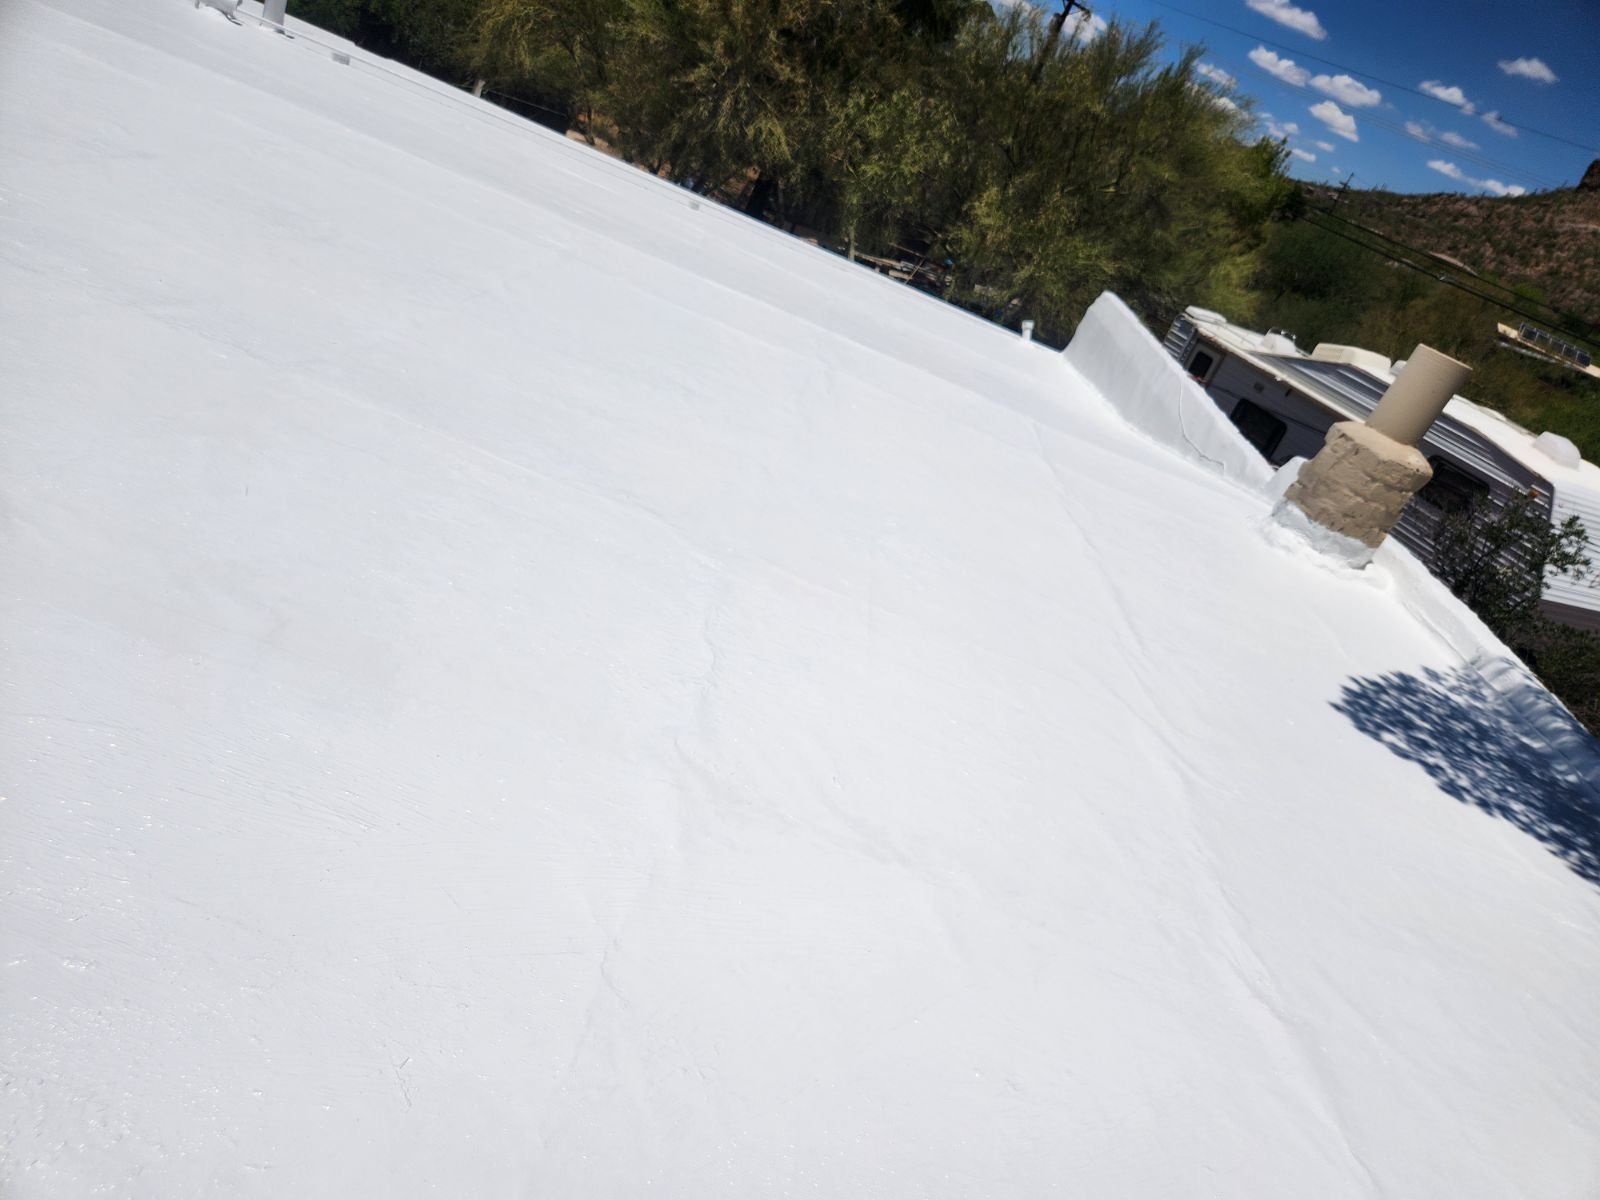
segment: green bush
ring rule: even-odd
[[[1546,579],[1552,575],[1583,578],[1594,565],[1585,552],[1587,535],[1576,516],[1552,527],[1543,506],[1531,494],[1514,497],[1502,506],[1482,501],[1443,519],[1435,542],[1433,568],[1438,577],[1520,656],[1591,732],[1600,735],[1600,637],[1555,623],[1541,615],[1539,605]]]

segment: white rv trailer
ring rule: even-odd
[[[1562,365],[1596,379],[1600,379],[1600,367],[1595,364],[1590,353],[1582,347],[1558,338],[1526,322],[1516,327],[1497,322],[1497,332],[1500,344],[1505,347],[1541,360]]]
[[[1323,343],[1306,355],[1289,336],[1274,331],[1264,334],[1231,324],[1218,313],[1192,306],[1174,321],[1164,341],[1169,351],[1267,460],[1277,466],[1297,456],[1311,458],[1321,449],[1329,426],[1340,420],[1365,420],[1402,365],[1366,349]],[[1443,516],[1481,496],[1503,501],[1515,492],[1535,492],[1540,509],[1555,523],[1575,514],[1587,530],[1592,567],[1584,579],[1552,578],[1545,583],[1544,610],[1553,620],[1600,633],[1600,468],[1582,459],[1569,441],[1551,434],[1534,435],[1499,414],[1456,395],[1419,446],[1434,468],[1434,478],[1408,505],[1394,534],[1430,566],[1435,533]]]

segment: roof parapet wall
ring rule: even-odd
[[[1106,291],[1092,304],[1062,357],[1131,424],[1179,454],[1239,484],[1255,490],[1265,486],[1273,470],[1244,439],[1198,384],[1192,381],[1119,297]]]

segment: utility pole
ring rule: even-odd
[[[1077,0],[1064,0],[1063,9],[1051,18],[1047,34],[1032,71],[1031,81],[1036,84],[1040,78],[1046,63],[1055,50],[1060,38],[1066,19],[1075,8],[1086,18],[1091,15],[1089,9]]]
[[[1335,211],[1344,198],[1355,173],[1353,170],[1341,184],[1335,199],[1332,207]]]

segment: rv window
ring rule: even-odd
[[[1474,501],[1488,496],[1490,488],[1486,482],[1456,467],[1437,456],[1428,459],[1434,473],[1432,478],[1418,493],[1418,497],[1441,512],[1452,513],[1466,510]]]
[[[1239,399],[1229,417],[1241,433],[1264,457],[1270,459],[1287,431],[1286,423],[1247,399]]]
[[[1193,378],[1203,381],[1213,366],[1215,361],[1212,355],[1202,350],[1195,353],[1191,359],[1188,370]]]

